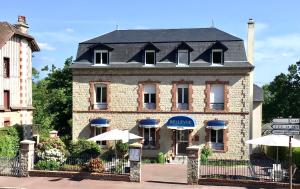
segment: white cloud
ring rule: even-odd
[[[39,47],[43,50],[54,51],[56,48],[47,43],[38,43]]]
[[[286,73],[288,66],[297,62],[300,58],[300,34],[296,33],[289,34],[267,37],[263,39],[255,41],[255,67],[256,65],[255,72],[255,80],[259,82],[267,83],[273,80],[275,76],[281,73]]]
[[[256,23],[255,24],[255,32],[257,33],[261,33],[263,31],[268,29],[269,27],[270,26],[264,23],[258,22]]]
[[[70,28],[66,28],[65,31],[71,33],[75,32],[74,31],[74,29]]]

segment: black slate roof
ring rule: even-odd
[[[82,43],[129,43],[150,42],[176,42],[183,41],[187,42],[198,41],[198,42],[203,41],[239,41],[243,40],[232,35],[213,27],[211,28],[200,28],[178,29],[158,29],[136,30],[116,30],[108,33],[86,41]]]
[[[106,48],[111,50],[109,54],[109,67],[143,67],[144,63],[144,57],[145,47],[150,44],[156,48],[159,49],[156,54],[156,67],[176,67],[177,63],[177,57],[178,47],[184,46],[187,47],[190,52],[190,63],[189,67],[207,67],[211,66],[211,51],[215,46],[220,47],[224,50],[224,67],[252,68],[253,66],[247,62],[244,44],[243,40],[239,38],[215,28],[193,28],[189,29],[161,29],[139,30],[116,30],[92,39],[79,43],[75,64],[70,67],[75,68],[83,68],[92,67],[94,52],[98,47],[105,46]]]

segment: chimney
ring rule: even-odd
[[[253,65],[254,63],[254,22],[252,18],[250,18],[248,22],[248,28],[247,45],[247,58],[249,63]]]
[[[28,32],[28,28],[29,28],[26,22],[26,17],[24,16],[18,16],[18,23],[16,25],[17,28],[23,33],[27,34]]]

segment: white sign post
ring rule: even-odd
[[[300,133],[300,119],[298,118],[276,118],[278,119],[273,119],[271,128],[272,127],[273,128],[272,133],[272,134],[279,135],[288,135],[289,137],[289,188],[292,189],[292,149],[292,145],[291,140],[294,135],[299,135]]]

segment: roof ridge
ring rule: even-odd
[[[137,29],[139,28],[135,29],[117,29],[112,31],[112,32],[117,31],[134,31],[143,30],[147,31],[154,30],[185,30],[200,29],[213,29],[216,27],[194,27],[192,28],[145,28]]]

